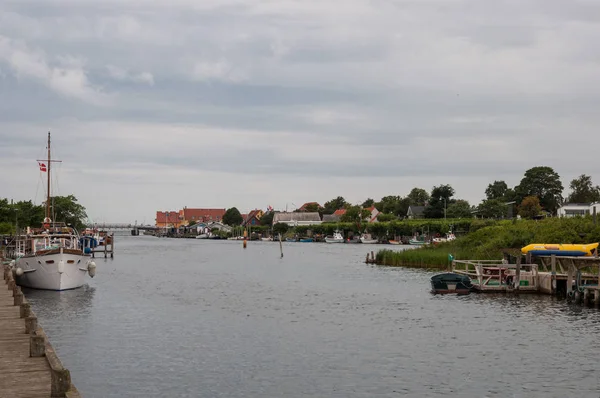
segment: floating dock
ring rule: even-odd
[[[30,398],[47,397],[81,398],[78,392],[72,384],[69,370],[65,369],[48,340],[42,328],[38,326],[37,319],[19,286],[16,285],[12,271],[3,264],[0,269],[4,276],[5,284],[0,283],[0,396],[13,398],[26,397]]]

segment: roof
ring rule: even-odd
[[[156,213],[156,223],[176,223],[180,222],[179,213],[178,211],[168,211],[164,212],[158,211]],[[168,219],[167,217],[165,213],[168,213]]]
[[[199,208],[183,208],[182,215],[184,220],[202,220],[206,221],[213,220],[221,220],[225,213],[227,209],[221,209]]]
[[[591,202],[593,203],[569,203],[563,204],[562,208],[563,207],[588,207],[592,206],[595,202]]]
[[[336,210],[333,214],[339,216],[341,216],[345,214],[346,213],[346,209],[340,209]]]
[[[426,206],[409,206],[407,214],[408,213],[412,213],[412,215],[414,215],[418,216],[423,215],[423,214],[425,207]]]
[[[245,224],[249,223],[252,219],[253,218],[257,218],[255,219],[260,220],[261,217],[263,212],[259,209],[256,209],[251,211],[247,214],[242,215],[243,220],[243,224]]]
[[[273,220],[273,224],[280,222],[290,222],[294,221],[303,222],[310,222],[314,221],[319,222],[322,221],[318,212],[295,212],[291,213],[281,212],[275,212]]]
[[[340,216],[333,214],[327,214],[323,215],[323,220],[322,220],[324,223],[329,222],[339,222],[340,220]]]

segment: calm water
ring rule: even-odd
[[[427,272],[373,267],[363,263],[366,252],[374,246],[284,243],[284,259],[279,258],[279,243],[250,242],[244,251],[241,242],[126,237],[118,239],[115,260],[97,259],[97,276],[83,288],[66,292],[27,291],[27,295],[59,355],[84,397],[443,397],[600,397],[600,383],[597,374],[600,349],[600,312],[545,297],[524,297],[473,295],[465,297],[430,295]]]

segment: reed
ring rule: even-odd
[[[582,217],[580,218],[553,218],[541,220],[515,220],[501,221],[491,226],[484,227],[452,241],[433,246],[427,246],[402,251],[382,250],[377,253],[376,263],[381,265],[444,269],[450,265],[449,254],[455,259],[501,259],[503,251],[510,249],[517,250],[531,243],[591,243],[600,241],[600,227],[594,224],[592,217]]]

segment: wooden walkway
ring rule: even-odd
[[[10,398],[65,397],[72,398],[79,397],[77,390],[72,386],[69,371],[64,369],[41,328],[37,326],[37,319],[31,310],[19,287],[15,285],[12,271],[4,271],[4,267],[0,267],[5,279],[5,283],[0,282],[0,398]]]

